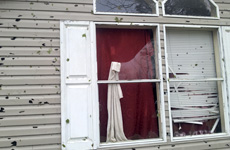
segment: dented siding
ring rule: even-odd
[[[220,20],[212,19],[202,19],[162,17],[161,1],[159,4],[160,17],[130,16],[100,15],[93,15],[93,0],[1,0],[0,3],[0,93],[0,150],[8,150],[9,148],[17,150],[30,150],[34,149],[45,150],[56,150],[61,149],[60,101],[60,51],[59,20],[103,21],[114,22],[116,17],[123,18],[122,22],[129,22],[160,23],[161,33],[162,63],[163,65],[164,79],[166,79],[165,69],[164,50],[163,24],[178,24],[199,25],[230,26],[230,4],[229,0],[215,0],[220,10]],[[168,142],[163,144],[158,144],[150,148],[136,148],[136,150],[159,149],[174,149],[178,150],[183,149],[229,149],[230,141],[228,138],[223,138],[192,141],[171,143],[169,135],[168,101],[166,93],[168,91],[164,85],[167,128]]]

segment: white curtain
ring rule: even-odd
[[[125,136],[123,129],[123,123],[121,109],[120,103],[120,99],[123,98],[123,94],[121,89],[120,84],[108,84],[108,96],[107,103],[108,115],[107,134],[107,142],[113,142],[122,141],[126,141],[127,139]],[[111,65],[110,69],[109,76],[108,80],[114,80],[118,81],[119,79],[118,73],[120,72],[121,64],[121,63],[116,62],[112,62]]]

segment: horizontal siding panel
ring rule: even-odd
[[[60,34],[59,30],[43,29],[20,29],[10,28],[8,29],[4,28],[0,28],[0,37],[32,37],[39,38],[37,37],[47,38],[59,38],[59,34]]]
[[[159,145],[151,147],[152,148],[145,147],[147,148],[136,148],[136,150],[160,150],[158,149],[163,150],[195,150],[193,149],[202,150],[219,150],[219,148],[228,148],[229,150],[229,145],[230,141],[229,139],[221,140],[221,139],[214,141],[212,139],[212,141],[205,139],[203,140],[186,142],[182,143],[180,142],[168,143],[164,145],[159,144]]]
[[[8,67],[0,67],[0,76],[8,75],[6,76],[13,75],[59,75],[60,73],[60,67],[56,66],[26,66],[20,67],[10,66]]]
[[[61,116],[59,114],[56,114],[52,115],[41,115],[33,116],[35,115],[31,116],[16,116],[8,117],[10,116],[5,117],[1,117],[0,121],[0,125],[1,127],[6,126],[14,126],[29,125],[33,125],[50,124],[60,124],[61,122]]]
[[[74,3],[74,4],[61,3],[57,3],[37,2],[21,2],[13,1],[15,2],[9,1],[0,1],[0,9],[13,10],[27,10],[44,11],[48,11],[71,12],[91,12],[92,9],[93,11],[93,7],[92,5],[78,4]]]
[[[90,13],[86,13],[56,12],[52,12],[47,15],[47,12],[37,11],[21,11],[11,10],[10,12],[5,10],[0,10],[0,18],[14,18],[35,19],[56,20],[72,20],[93,21],[104,21],[115,22],[115,18],[118,16],[110,15],[94,15]],[[209,25],[230,25],[230,20],[228,19],[220,19],[222,20],[214,19],[197,19],[181,18],[165,17],[159,16],[161,17],[152,17],[134,16],[136,17],[128,16],[119,16],[119,18],[123,18],[123,22],[131,22],[129,23],[136,22],[145,22],[164,23],[168,23],[173,24],[177,23],[188,24]],[[31,13],[35,14],[32,17]]]
[[[14,105],[27,105],[48,104],[46,103],[51,104],[60,104],[61,100],[61,99],[60,95],[43,95],[41,96],[35,95],[31,96],[0,96],[0,104],[1,106]]]
[[[30,85],[39,84],[60,84],[60,77],[58,76],[41,76],[43,77],[37,76],[28,76],[24,77],[22,76],[18,77],[12,76],[10,77],[1,77],[0,80],[0,84],[3,85],[28,85],[32,84]]]
[[[47,114],[55,114],[60,113],[60,105],[38,105],[36,106],[5,106],[0,108],[2,108],[0,113],[0,117],[9,116],[19,116],[30,115]]]
[[[52,85],[54,86],[48,85],[50,86],[46,85],[44,85],[39,86],[1,86],[0,95],[4,96],[15,95],[23,95],[40,94],[56,94],[60,93],[60,87],[57,85]]]
[[[8,66],[31,66],[35,65],[44,66],[55,65],[59,65],[60,63],[60,59],[57,57],[53,58],[55,57],[1,57],[1,62],[0,60],[1,65]]]
[[[9,57],[10,56],[37,56],[41,57],[46,56],[52,57],[50,56],[55,56],[59,57],[60,56],[60,52],[59,48],[52,48],[40,47],[42,48],[34,47],[3,47],[0,49],[1,53],[1,57],[5,56]]]
[[[23,147],[25,146],[21,147],[15,147],[12,149],[17,150],[61,150],[61,145],[56,145],[58,144],[54,145],[50,144],[51,145],[37,146],[29,146]],[[0,148],[0,150],[9,150],[9,148]]]
[[[7,138],[14,136],[24,136],[33,135],[50,134],[59,134],[61,131],[61,125],[35,125],[31,126],[25,126],[9,127],[1,127],[0,130],[0,138],[3,137],[9,137]]]
[[[60,40],[58,39],[41,39],[35,38],[37,39],[33,38],[16,38],[12,37],[14,38],[0,38],[0,45],[1,47],[6,46],[11,46],[9,47],[16,46],[30,46],[34,47],[32,46],[45,47],[45,46],[52,47],[59,47],[60,43]]]
[[[230,4],[230,1],[228,0],[213,0],[217,3],[215,4],[223,3]]]
[[[42,135],[30,136],[16,137],[8,139],[9,138],[0,138],[0,147],[2,148],[7,147],[11,147],[12,145],[21,146],[39,145],[54,144],[60,143],[61,141],[61,135],[57,134],[57,135],[55,134],[53,135]]]
[[[64,0],[66,1],[60,0],[15,0],[18,1],[22,1],[37,2],[46,2],[61,3],[75,3],[88,4],[92,4],[93,2],[93,0]],[[7,1],[16,1],[14,0],[4,0]]]
[[[229,4],[223,3],[222,4],[218,4],[220,10],[223,11],[223,10],[230,11],[230,2]]]
[[[9,28],[13,28],[17,29],[22,28],[28,28],[35,29],[37,28],[42,29],[40,28],[45,29],[59,29],[59,21],[54,21],[38,20],[31,20],[15,19],[0,19],[0,28],[6,27]]]

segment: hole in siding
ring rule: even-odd
[[[1,49],[3,47],[1,46],[0,46]]]
[[[13,61],[15,58],[12,58]]]
[[[1,121],[3,118],[0,118]]]
[[[49,104],[49,102],[44,102],[44,104]]]
[[[190,23],[188,22],[191,22],[187,20],[186,22]]]
[[[19,111],[19,113],[24,113],[26,111]]]
[[[0,25],[3,25],[3,23],[0,23]]]
[[[33,126],[33,128],[39,128],[37,126]]]
[[[11,40],[15,40],[16,38],[17,37],[12,37]]]
[[[54,18],[54,16],[50,16],[50,18]]]
[[[33,101],[31,100],[29,100],[29,103],[33,103]]]
[[[45,46],[45,43],[43,43],[42,46]]]
[[[15,19],[16,22],[18,22],[22,19]]]
[[[22,17],[22,15],[18,15],[18,17]]]
[[[6,58],[1,58],[1,61],[4,61],[5,59]]]
[[[5,99],[9,99],[8,95],[7,97],[6,95]]]
[[[11,142],[12,146],[17,146],[17,142],[16,141],[12,141],[14,142]]]
[[[3,110],[6,110],[2,107],[1,106],[0,112],[6,112]]]
[[[208,146],[211,147],[211,145]]]

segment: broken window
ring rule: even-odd
[[[217,31],[205,30],[179,30],[175,28],[166,30],[167,40],[168,65],[169,89],[170,94],[169,94],[171,106],[171,114],[173,133],[173,137],[178,137],[198,135],[206,135],[208,134],[225,132],[225,126],[223,108],[223,83],[224,79],[221,72],[221,66],[217,36]]]
[[[194,16],[211,17],[218,17],[218,8],[216,4],[211,0],[167,0],[164,4],[164,10],[166,15],[173,15],[190,16]]]
[[[96,12],[105,13],[111,13],[132,14],[148,14],[150,15],[157,14],[157,2],[154,0],[96,0],[95,6],[96,8]]]
[[[96,30],[97,46],[98,80],[100,120],[100,142],[117,142],[130,140],[147,139],[162,138],[161,126],[159,114],[161,110],[159,110],[160,98],[160,90],[162,90],[162,80],[159,75],[158,49],[156,45],[156,28],[144,29],[135,29],[104,27],[98,26]]]

